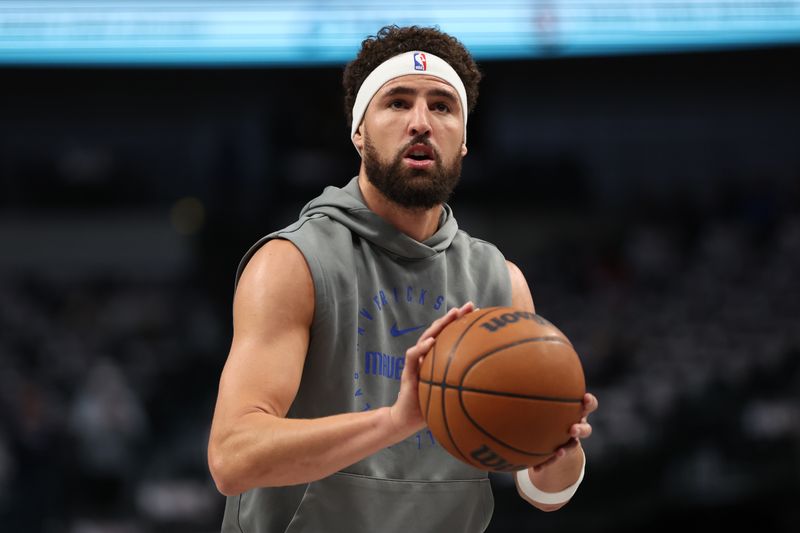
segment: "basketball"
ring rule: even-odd
[[[472,466],[486,471],[511,472],[537,465],[549,459],[558,447],[568,442],[570,426],[580,421],[585,390],[585,379],[580,359],[569,340],[558,328],[537,314],[508,307],[494,307],[474,311],[447,325],[441,332],[424,360],[420,370],[419,397],[422,412],[434,437],[451,455]]]

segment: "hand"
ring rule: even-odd
[[[475,310],[475,306],[471,301],[458,308],[452,308],[442,317],[433,322],[421,335],[416,344],[406,351],[405,364],[401,377],[400,389],[396,403],[390,407],[391,416],[395,429],[404,434],[402,439],[425,427],[426,422],[422,413],[419,403],[418,385],[419,381],[419,371],[424,357],[430,350],[434,344],[436,338],[446,326],[461,317]]]
[[[571,439],[564,445],[558,448],[553,456],[543,463],[532,468],[537,472],[553,464],[578,447],[580,439],[587,438],[592,435],[592,428],[587,419],[588,415],[597,409],[598,405],[598,400],[593,394],[585,393],[583,400],[583,410],[581,419],[579,423],[573,424],[570,430]]]

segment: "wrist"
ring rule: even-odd
[[[584,478],[586,461],[585,453],[581,453],[581,459],[582,463],[578,478],[573,484],[558,492],[545,492],[534,485],[528,469],[521,470],[516,473],[517,486],[522,495],[538,503],[552,505],[556,505],[565,503],[572,498]]]
[[[421,429],[425,427],[425,421],[422,420],[416,423],[400,412],[396,405],[382,408],[385,412],[385,417],[391,444],[394,444],[409,437]]]

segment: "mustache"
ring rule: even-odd
[[[436,161],[440,161],[440,155],[438,151],[431,143],[428,138],[426,134],[422,134],[415,137],[401,149],[398,153],[398,158],[401,158],[404,153],[413,146],[420,144],[430,147],[433,152]]]

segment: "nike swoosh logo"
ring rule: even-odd
[[[420,329],[424,327],[424,325],[403,329],[402,330],[397,328],[397,323],[395,322],[391,327],[390,332],[393,337],[397,337]]]

